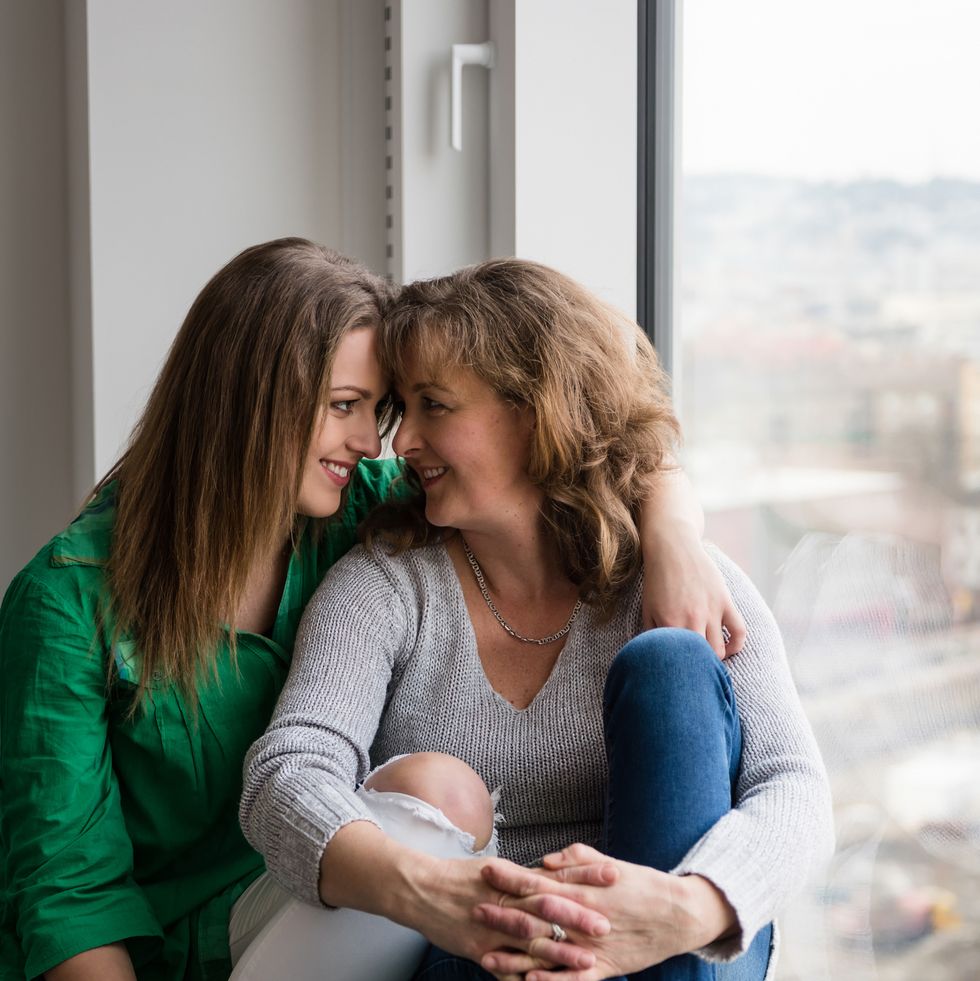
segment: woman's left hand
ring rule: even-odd
[[[647,496],[641,506],[638,523],[644,567],[643,628],[674,627],[689,629],[704,636],[721,659],[739,652],[744,644],[746,630],[744,620],[734,604],[721,574],[702,546],[704,516],[689,478],[668,459],[666,467],[651,480]]]
[[[526,981],[592,981],[628,975],[679,954],[690,952],[726,934],[737,925],[735,913],[720,891],[700,875],[678,876],[613,859],[587,846],[578,843],[544,859],[545,870],[531,870],[502,865],[487,866],[483,872],[485,880],[502,894],[499,905],[480,904],[473,913],[483,924],[510,936],[521,937],[529,913],[565,925],[549,909],[547,897],[562,897],[600,912],[610,921],[611,931],[602,937],[582,937],[567,929],[569,939],[595,953],[597,963],[589,969],[553,971],[526,954],[505,950],[493,951],[483,957],[481,965],[499,976],[526,975]]]
[[[677,524],[655,529],[646,529],[644,533],[644,558],[643,623],[645,630],[657,627],[677,627],[689,629],[704,636],[721,659],[740,652],[747,634],[744,620],[735,606],[719,569],[707,554],[693,526]]]

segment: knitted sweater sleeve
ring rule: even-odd
[[[742,651],[725,662],[733,684],[742,730],[742,755],[733,808],[696,843],[672,872],[702,875],[720,888],[737,913],[740,933],[712,944],[697,953],[709,960],[726,960],[745,951],[758,930],[773,919],[817,867],[831,855],[835,843],[829,786],[820,754],[793,683],[776,622],[753,584],[734,563],[714,548],[711,553],[722,572],[735,603],[746,621],[747,638]]]
[[[293,895],[319,906],[319,860],[336,831],[353,821],[374,821],[354,791],[370,768],[369,751],[383,711],[388,685],[412,623],[400,591],[384,559],[357,547],[331,569],[309,603],[298,630],[290,672],[265,734],[253,744],[245,759],[240,821],[247,840],[264,856],[269,872]]]

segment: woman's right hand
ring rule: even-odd
[[[715,886],[699,875],[678,876],[611,858],[581,843],[544,858],[546,874],[531,874],[524,868],[487,867],[482,873],[495,888],[512,897],[507,903],[480,907],[482,922],[513,935],[520,929],[525,912],[540,912],[543,897],[536,891],[541,890],[602,912],[613,927],[606,937],[587,937],[570,933],[596,954],[592,967],[557,973],[519,952],[497,951],[481,961],[485,969],[525,977],[530,981],[592,981],[632,974],[677,955],[697,949],[738,928],[735,912]]]

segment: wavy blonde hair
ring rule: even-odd
[[[515,259],[496,259],[463,269],[451,276],[409,284],[386,314],[379,339],[382,365],[397,382],[409,357],[424,377],[438,379],[460,369],[472,371],[504,400],[533,409],[535,421],[528,475],[545,492],[544,516],[557,541],[566,572],[579,587],[580,595],[606,617],[641,567],[637,520],[641,503],[651,491],[650,477],[669,467],[680,430],[670,402],[668,380],[647,337],[636,324],[566,276],[541,264]],[[408,502],[382,507],[364,526],[368,542],[380,534],[398,550],[428,543],[445,535],[424,520],[424,494],[411,470],[404,478],[417,492]]]
[[[107,572],[107,614],[113,640],[124,632],[136,639],[142,660],[137,705],[153,677],[178,684],[196,706],[196,684],[211,674],[226,622],[235,656],[235,619],[255,558],[295,533],[295,510],[306,456],[320,407],[327,402],[331,366],[340,340],[353,329],[378,325],[392,289],[380,278],[341,254],[301,238],[285,238],[248,248],[222,268],[199,293],[175,339],[126,451],[95,489],[117,480],[117,511]]]

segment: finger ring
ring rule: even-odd
[[[552,937],[555,942],[563,942],[567,940],[567,936],[566,932],[558,923],[552,922],[551,925]]]
[[[731,634],[728,628],[723,624],[721,627],[721,632],[725,643],[727,644],[731,639]]]

